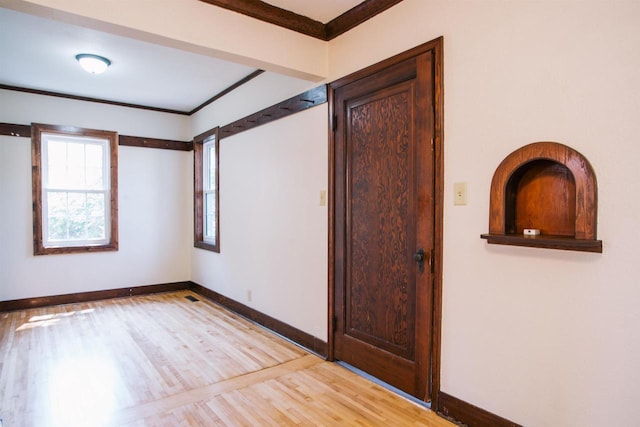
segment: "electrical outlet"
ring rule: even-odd
[[[327,200],[327,191],[325,190],[321,190],[320,193],[320,206],[326,206]]]
[[[467,205],[467,182],[458,182],[454,184],[454,205]]]

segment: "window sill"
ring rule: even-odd
[[[194,247],[201,249],[210,251],[218,253],[220,253],[219,245],[215,245],[211,244],[201,241],[197,241],[195,242],[194,243]]]
[[[36,246],[34,249],[34,255],[48,255],[63,254],[84,253],[103,252],[114,251],[118,251],[118,244],[117,243],[113,244],[104,245],[86,246],[78,246],[56,247],[48,247]]]

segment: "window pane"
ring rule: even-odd
[[[85,170],[86,188],[91,189],[99,189],[103,188],[103,162],[104,146],[100,144],[86,144],[85,160]]]
[[[66,185],[67,167],[67,145],[65,142],[55,141],[49,141],[47,145],[48,154],[47,159],[48,176],[46,182],[48,187],[62,188]]]
[[[205,218],[205,234],[204,236],[205,240],[206,240],[215,244],[215,237],[216,239],[215,232],[216,230],[215,215],[206,215]]]
[[[68,235],[70,240],[81,240],[85,239],[86,233],[86,194],[82,193],[70,193],[68,196]]]
[[[103,239],[106,237],[105,232],[106,219],[105,218],[105,193],[88,193],[86,200],[87,208],[86,229],[87,233],[86,238],[88,240]]]
[[[67,238],[68,221],[67,220],[67,192],[51,192],[47,194],[47,201],[48,233],[47,240],[62,240]]]
[[[215,191],[213,191],[205,193],[205,215],[211,214],[215,214],[216,202]]]
[[[101,240],[106,238],[105,232],[106,228],[105,207],[106,195],[102,193],[81,193],[59,192],[51,192],[47,194],[48,214],[48,241],[65,240],[80,240],[84,241],[95,240]]]
[[[67,180],[65,184],[66,188],[84,188],[85,180],[85,169],[84,165],[85,149],[84,151],[85,145],[81,143],[75,143],[71,142],[67,144]]]
[[[212,143],[208,148],[209,157],[208,161],[209,167],[208,173],[209,177],[208,182],[209,182],[208,189],[212,189],[216,188],[216,146]]]
[[[106,228],[105,207],[106,193],[84,193],[50,192],[47,195],[47,219],[48,226],[47,241],[76,240],[88,241],[93,240],[102,240],[106,238]]]
[[[47,170],[46,185],[50,188],[83,189],[102,189],[105,181],[105,175],[103,169],[104,144],[85,143],[69,141],[62,141],[52,138],[47,141]]]
[[[204,215],[204,238],[209,240],[215,238],[216,229],[215,218],[216,201],[215,192],[209,192],[204,194],[205,198]]]

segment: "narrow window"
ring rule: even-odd
[[[195,230],[194,243],[195,247],[220,253],[219,218],[219,174],[218,170],[219,160],[219,127],[198,136],[194,140],[194,171],[195,175],[194,202]]]
[[[34,124],[32,128],[32,169],[34,236],[34,255],[118,250],[117,217],[117,133],[70,127]]]

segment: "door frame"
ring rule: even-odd
[[[444,141],[443,62],[443,36],[428,42],[346,76],[328,84],[329,137],[328,216],[328,354],[328,361],[334,361],[334,339],[335,265],[336,261],[335,252],[335,174],[334,98],[336,89],[398,63],[431,51],[434,61],[434,139],[433,143],[434,163],[434,227],[433,296],[431,358],[431,370],[428,381],[431,386],[432,408],[437,408],[440,388],[441,342],[442,296],[443,219],[444,179],[443,167]]]

